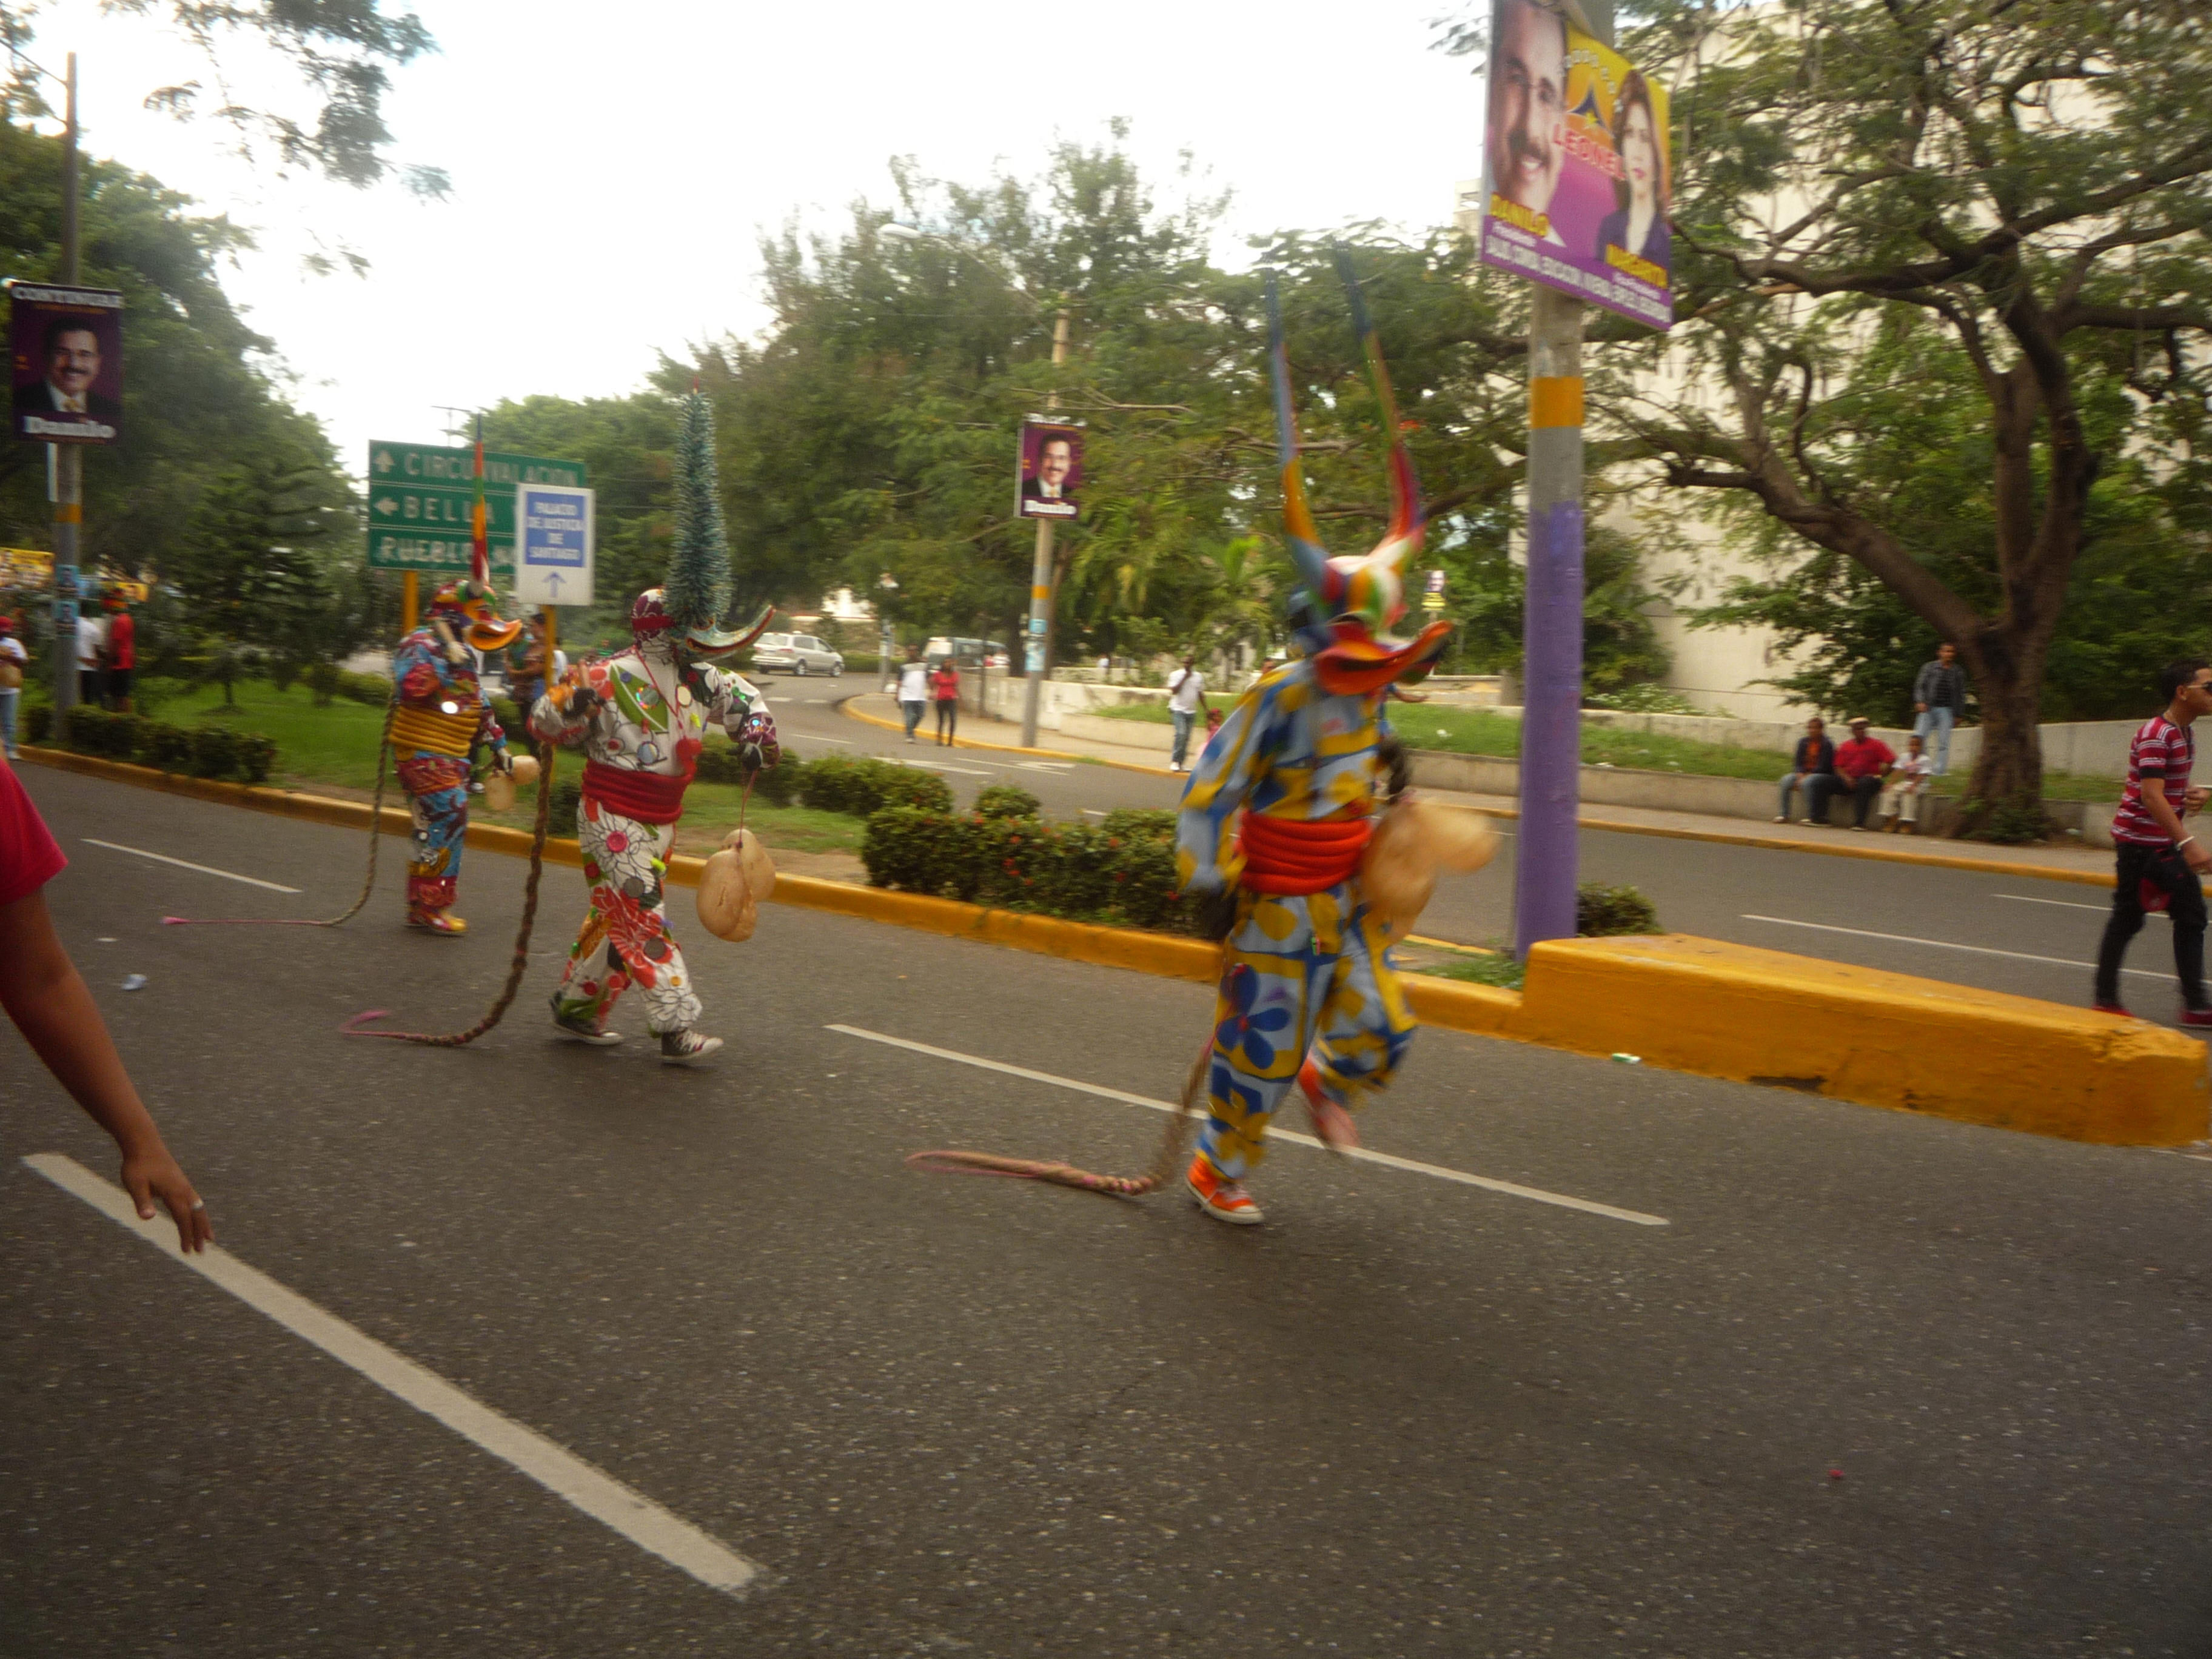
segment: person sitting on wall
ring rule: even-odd
[[[1883,781],[1896,763],[1897,756],[1884,742],[1869,735],[1870,722],[1864,716],[1853,716],[1848,722],[1852,736],[1835,750],[1835,778],[1825,786],[1817,779],[1813,785],[1815,821],[1826,823],[1827,805],[1832,792],[1839,787],[1848,791],[1853,803],[1853,830],[1864,831]]]
[[[1835,760],[1835,745],[1825,734],[1825,721],[1816,715],[1807,721],[1806,736],[1796,745],[1790,773],[1781,781],[1778,813],[1773,822],[1784,823],[1790,819],[1792,789],[1802,789],[1806,815],[1802,821],[1809,825],[1826,811],[1826,791],[1819,791],[1816,798],[1815,780],[1832,780]]]

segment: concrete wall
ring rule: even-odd
[[[1162,689],[1049,679],[1042,682],[1038,723],[1042,729],[1066,732],[1065,720],[1101,708],[1147,702],[1164,702],[1169,694]],[[986,693],[988,712],[1000,719],[1019,722],[1023,715],[1027,680],[1018,676],[992,675]],[[1116,730],[1126,723],[1142,728],[1143,722],[1112,722]],[[1127,738],[1109,738],[1103,740],[1127,742]]]
[[[1803,720],[1723,719],[1711,716],[1634,714],[1594,709],[1583,711],[1585,723],[1788,755],[1804,733]],[[2039,728],[2044,763],[2050,770],[2119,780],[2126,775],[2128,744],[2140,724],[2139,720],[2047,724]],[[1980,732],[1977,727],[1954,729],[1950,744],[1950,771],[1970,771],[1979,753]],[[1873,728],[1873,733],[1901,754],[1908,729]],[[1839,741],[1849,734],[1831,722],[1830,736]],[[1520,710],[1508,707],[1498,712],[1517,718]]]

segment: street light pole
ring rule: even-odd
[[[1028,639],[1025,642],[1026,681],[1020,742],[1023,747],[1036,747],[1038,738],[1040,703],[1050,639],[1054,552],[1054,521],[1048,517],[1037,520],[1032,570]],[[1064,306],[1058,311],[1054,328],[1052,362],[1055,371],[1065,362],[1069,338],[1069,312]],[[1047,413],[1056,412],[1058,404],[1056,373],[1047,401]]]
[[[49,492],[52,505],[54,653],[52,661],[55,738],[59,740],[63,716],[78,700],[76,622],[81,594],[79,564],[82,511],[82,450],[76,443],[49,444]],[[67,285],[80,282],[79,185],[76,54],[67,55],[65,81],[65,118],[62,165],[61,281]]]

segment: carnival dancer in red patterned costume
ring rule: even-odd
[[[490,745],[495,766],[510,768],[504,734],[482,692],[474,653],[503,650],[520,632],[520,623],[503,622],[495,612],[495,593],[487,581],[473,579],[444,585],[432,596],[424,625],[401,640],[392,663],[396,701],[390,729],[397,775],[410,799],[415,832],[407,884],[407,925],[434,934],[455,938],[465,933],[466,923],[452,913],[468,820],[469,753],[478,742]]]
[[[623,1039],[607,1025],[617,1000],[634,982],[644,999],[648,1029],[659,1036],[664,1061],[683,1064],[712,1054],[723,1042],[694,1030],[702,1011],[682,952],[669,933],[665,904],[665,873],[685,793],[709,725],[720,725],[737,745],[747,772],[775,763],[780,751],[763,695],[740,675],[713,666],[708,659],[743,649],[765,628],[774,611],[764,609],[748,628],[731,632],[719,626],[732,586],[713,470],[710,422],[703,398],[693,392],[678,449],[678,538],[667,587],[641,593],[632,609],[633,644],[627,651],[579,662],[532,707],[529,726],[540,738],[586,750],[578,828],[592,904],[551,1001],[556,1030],[582,1042],[609,1045]]]

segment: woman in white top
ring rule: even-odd
[[[21,687],[28,663],[27,653],[15,635],[11,619],[0,616],[0,744],[11,761],[19,758],[15,738],[17,716]]]

